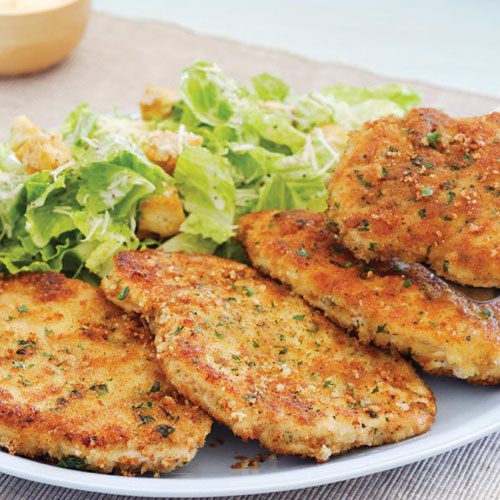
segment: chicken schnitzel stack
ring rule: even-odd
[[[480,305],[459,293],[421,264],[405,264],[396,258],[386,262],[366,263],[358,259],[342,245],[324,221],[322,213],[298,211],[270,211],[248,214],[239,220],[239,238],[244,244],[251,261],[256,268],[288,285],[312,305],[324,311],[329,318],[345,328],[357,333],[361,342],[367,344],[372,343],[384,349],[395,350],[410,356],[429,373],[455,376],[476,384],[497,384],[500,380],[500,303]]]
[[[500,287],[500,112],[479,117],[454,119],[435,109],[412,109],[402,119],[392,115],[373,122],[366,122],[359,130],[351,133],[349,145],[328,183],[330,193],[329,206],[326,217],[332,228],[338,232],[341,242],[363,261],[384,260],[396,257],[407,263],[426,262],[437,274],[462,284],[480,287]]]
[[[197,407],[175,392],[166,380],[156,361],[150,333],[137,317],[126,314],[107,300],[101,291],[81,281],[69,279],[60,274],[47,272],[15,275],[0,280],[0,446],[7,448],[10,453],[56,460],[63,467],[108,472],[136,473],[150,471],[157,473],[169,471],[190,461],[203,444],[211,426],[211,419]]]
[[[123,252],[114,257],[114,268],[101,285],[108,298],[127,311],[142,314],[154,334],[158,359],[168,379],[177,390],[244,439],[257,439],[265,446],[275,452],[313,457],[321,462],[334,455],[358,446],[395,442],[427,431],[435,417],[435,398],[410,364],[400,356],[363,345],[287,289],[243,264],[208,255],[193,255],[147,250]]]

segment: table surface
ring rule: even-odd
[[[398,0],[341,0],[241,0],[237,2],[230,0],[184,0],[180,2],[167,2],[163,0],[94,0],[94,7],[101,11],[133,17],[167,20],[204,33],[230,38],[253,44],[283,49],[322,61],[337,61],[355,65],[396,77],[423,80],[465,90],[496,96],[500,96],[500,64],[498,64],[500,4],[497,0],[482,0],[478,3],[467,0],[420,0],[416,2],[402,2]]]

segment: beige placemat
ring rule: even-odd
[[[215,61],[230,75],[243,82],[254,74],[265,71],[283,78],[300,93],[339,83],[363,86],[391,82],[395,80],[341,64],[315,62],[284,52],[254,47],[208,36],[199,35],[171,24],[126,20],[102,14],[94,14],[83,42],[69,58],[54,68],[41,73],[21,78],[0,79],[0,140],[6,140],[13,118],[19,114],[27,114],[43,128],[57,125],[75,105],[87,102],[99,112],[110,112],[114,107],[127,110],[135,107],[147,83],[152,82],[177,86],[181,70],[197,60]],[[408,82],[422,92],[426,105],[440,107],[452,114],[464,116],[485,113],[500,105],[500,99],[476,95],[417,82]]]
[[[199,35],[170,24],[127,20],[101,14],[93,14],[88,31],[82,43],[72,56],[56,67],[42,73],[20,78],[0,79],[0,140],[6,140],[12,119],[19,114],[27,114],[42,127],[49,127],[59,123],[74,106],[86,101],[99,112],[110,112],[115,105],[119,109],[136,108],[139,97],[148,82],[177,85],[180,70],[197,60],[216,61],[227,73],[244,82],[252,75],[266,70],[285,79],[299,92],[311,90],[338,83],[358,85],[375,85],[395,80],[337,63],[318,63],[283,52],[249,46],[213,37]],[[372,476],[316,488],[252,497],[256,499],[316,500],[328,498],[343,499],[440,499],[500,499],[500,436],[495,434],[476,443],[432,459]],[[426,105],[440,107],[455,115],[471,115],[485,113],[500,105],[499,99],[471,94],[417,82],[408,82],[421,91]],[[0,500],[33,499],[77,499],[110,500],[118,497],[85,493],[42,485],[0,474]]]

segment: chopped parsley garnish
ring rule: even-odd
[[[248,295],[246,296],[251,296],[256,294],[257,292],[247,287],[243,287],[242,290]]]
[[[141,424],[139,424],[139,428],[140,427],[149,423],[155,422],[155,418],[147,415],[138,415],[139,419],[141,420]]]
[[[418,209],[418,213],[420,217],[421,219],[422,217],[422,219],[426,217],[426,209],[420,209],[419,211]]]
[[[22,313],[26,313],[30,311],[29,310],[26,305],[22,304],[24,305],[19,306],[17,309],[18,311]]]
[[[369,247],[369,251],[375,252],[375,247],[377,244],[378,243],[370,242]]]
[[[376,387],[370,392],[373,394],[379,392],[379,390],[378,386],[374,386]]]
[[[173,433],[175,430],[175,428],[164,424],[160,424],[156,426],[157,431],[159,432],[161,436],[165,438],[169,435]]]
[[[428,197],[433,195],[433,191],[431,188],[427,187],[422,187],[421,191],[421,195],[424,197]]]
[[[363,227],[359,228],[358,231],[369,231],[369,222],[367,220],[363,219],[362,221]]]
[[[465,161],[466,161],[469,166],[474,162],[474,160],[469,153],[465,153],[463,157]]]
[[[372,183],[368,181],[364,181],[363,178],[363,174],[358,174],[357,177],[359,181],[364,187],[369,188],[373,187]]]
[[[447,193],[448,201],[448,205],[451,204],[456,195],[454,192],[449,192]]]
[[[403,287],[406,287],[404,288],[411,286],[411,282],[412,283],[410,279],[407,280],[403,282]]]
[[[98,396],[101,396],[105,394],[110,393],[106,384],[98,384],[94,382],[94,383],[89,389],[89,390],[98,392]]]
[[[438,324],[434,322],[429,320],[428,323],[435,327],[439,326],[438,325]]]
[[[312,378],[317,378],[315,377],[319,376],[319,372],[316,372],[312,374],[311,375]]]
[[[451,221],[452,219],[449,215],[445,215],[441,218],[443,218],[443,220],[447,221]]]
[[[146,393],[149,394],[155,393],[160,391],[160,383],[159,381],[155,381],[152,386],[151,389]]]
[[[295,315],[294,317],[293,315],[293,319],[298,321],[302,321],[305,317],[305,315]]]
[[[260,347],[259,343],[255,340],[253,340],[253,344],[252,342],[254,348],[258,348]]]
[[[69,469],[80,470],[87,464],[84,458],[79,457],[72,455],[69,456],[63,457],[58,461],[58,467]]]
[[[442,134],[438,132],[433,132],[431,133],[427,133],[426,136],[428,140],[430,146],[434,148],[437,148],[440,141],[440,138]]]
[[[172,332],[171,331],[168,335],[170,336],[179,334],[185,327],[184,325],[177,327],[177,329]]]
[[[384,167],[382,167],[382,175],[385,177],[387,174],[387,169]]]
[[[305,249],[301,248],[296,251],[296,253],[299,255],[307,258],[311,258],[311,256]]]
[[[352,266],[352,262],[348,261],[350,262],[348,262],[343,266],[346,268],[350,268]]]
[[[444,260],[443,263],[443,270],[444,272],[448,272],[449,266],[449,262],[448,260]]]
[[[116,296],[117,300],[124,300],[127,296],[130,290],[128,286],[127,286]]]
[[[492,316],[492,312],[481,308],[480,309],[481,314],[485,315],[486,317],[490,317]]]
[[[287,350],[289,349],[285,348],[279,351],[279,355],[283,355],[287,353],[289,351]]]
[[[327,379],[324,383],[323,387],[328,388],[332,383],[332,381],[328,380]]]
[[[378,325],[377,328],[376,333],[384,333],[386,332],[385,328],[387,324],[387,323],[382,324],[384,325]]]

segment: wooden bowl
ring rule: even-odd
[[[85,30],[90,12],[91,0],[68,0],[58,6],[46,9],[23,11],[0,10],[0,76],[27,74],[50,67],[65,58],[76,46],[80,40]]]

